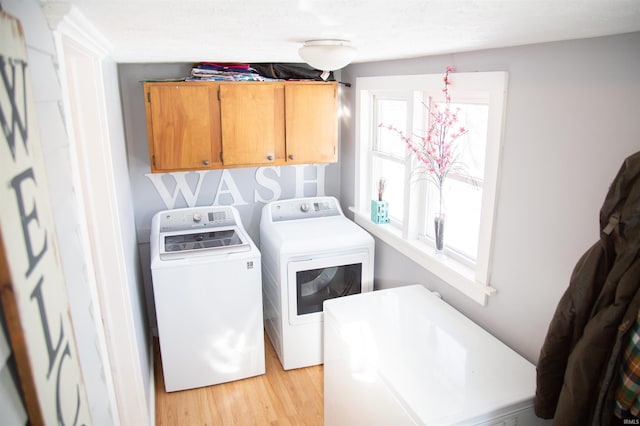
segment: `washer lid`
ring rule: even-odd
[[[160,234],[160,258],[164,260],[170,259],[181,258],[198,254],[222,254],[240,252],[250,250],[250,245],[238,228],[234,227],[228,227],[226,228],[219,228],[201,229],[191,232],[168,232]]]

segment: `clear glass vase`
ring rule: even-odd
[[[444,214],[440,215],[441,214],[437,214],[434,218],[435,248],[436,254],[440,255],[444,254],[444,236],[445,222],[445,218]]]
[[[442,188],[438,188],[440,189],[436,193],[437,198],[436,201],[436,207],[434,215],[434,235],[435,251],[437,255],[444,255],[445,239],[445,229],[446,215],[445,206]]]

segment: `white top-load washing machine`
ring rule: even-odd
[[[260,252],[243,227],[237,210],[231,206],[208,206],[161,211],[153,216],[150,241],[152,277],[165,388],[167,392],[201,387],[263,374],[265,367],[261,282],[261,257]]]
[[[323,302],[329,299],[373,291],[374,240],[368,233],[344,216],[337,200],[333,197],[315,197],[274,201],[265,205],[262,211],[260,230],[263,265],[263,299],[265,315],[265,329],[285,370],[321,364],[323,359],[322,340]]]
[[[533,405],[536,383],[535,366],[421,285],[412,285],[327,301],[325,305],[324,420],[326,426],[423,425],[435,426],[464,425],[541,425],[547,423],[534,415]]]

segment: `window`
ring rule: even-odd
[[[459,125],[463,125],[469,131],[458,139],[458,161],[465,167],[453,171],[447,177],[443,190],[446,209],[445,256],[435,256],[434,214],[436,210],[437,190],[420,171],[420,165],[397,133],[388,129],[389,124],[406,135],[426,135],[430,117],[427,110],[444,102],[442,91],[444,74],[426,75],[358,78],[356,82],[357,151],[356,156],[356,197],[354,209],[356,222],[448,283],[482,304],[486,303],[486,296],[493,292],[489,282],[494,215],[505,99],[507,74],[502,72],[482,73],[453,73],[449,75],[451,101],[450,108],[458,113]],[[377,187],[379,179],[386,179],[384,198],[389,204],[390,223],[379,225],[371,222],[369,212],[370,200],[377,198]]]
[[[384,129],[376,128],[373,140],[372,153],[372,184],[372,198],[377,197],[377,183],[381,177],[386,181],[385,188],[386,200],[390,205],[389,215],[391,222],[397,226],[402,223],[404,212],[404,181],[406,173],[405,168],[405,148],[403,144],[398,142],[397,137]],[[373,114],[374,123],[379,122],[385,122],[405,132],[407,128],[408,99],[403,99],[402,94],[396,97],[389,95],[374,96],[373,102],[375,106]]]

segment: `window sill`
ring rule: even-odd
[[[487,302],[487,297],[497,291],[490,286],[475,282],[475,273],[472,269],[446,256],[436,256],[431,246],[416,240],[411,241],[403,239],[400,230],[387,224],[376,224],[371,221],[367,213],[350,208],[354,215],[355,222],[376,237],[390,245],[401,253],[415,262],[479,304],[484,306]]]

